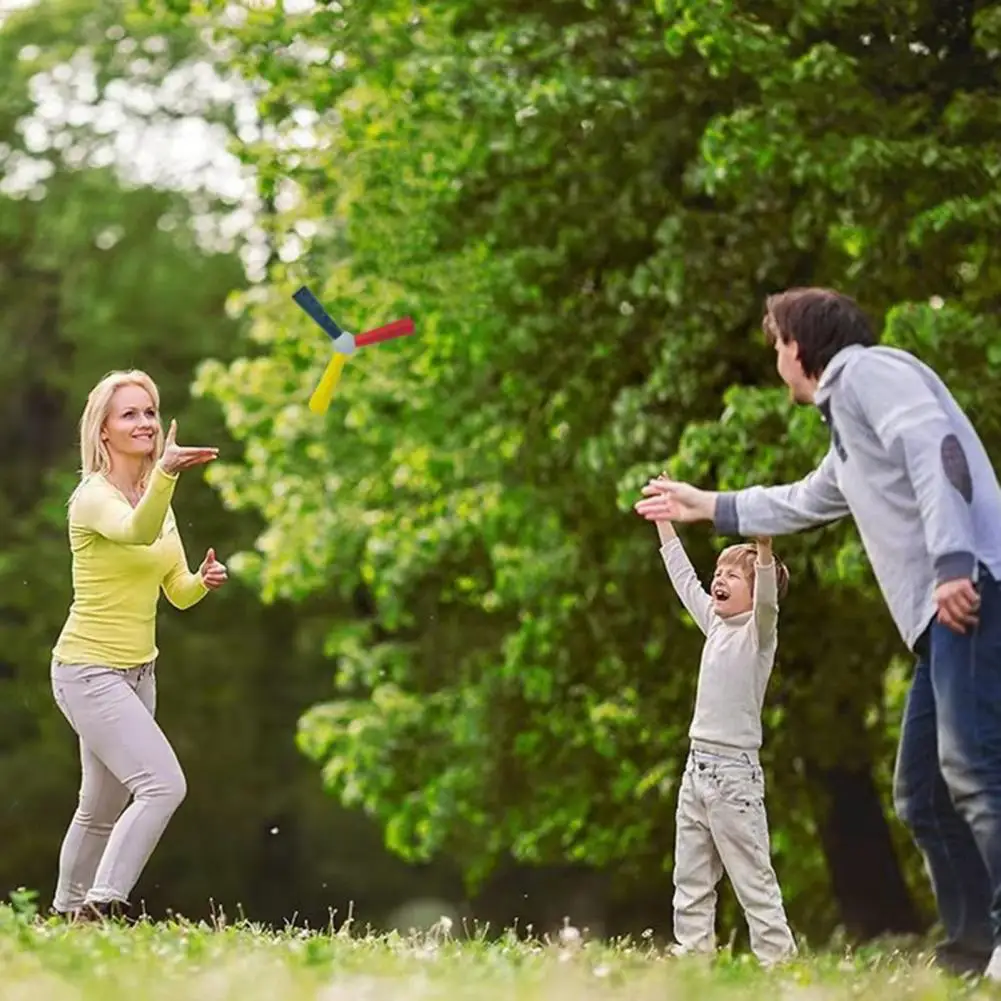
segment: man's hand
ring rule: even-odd
[[[664,475],[648,482],[642,489],[643,499],[634,504],[634,510],[647,520],[685,522],[711,521],[715,518],[716,493],[699,489],[687,484],[671,480]]]
[[[215,590],[222,586],[228,579],[228,572],[225,565],[216,560],[214,549],[210,548],[207,552],[206,556],[199,569],[203,582],[209,590]]]
[[[942,583],[935,589],[934,596],[938,610],[937,620],[959,634],[965,634],[968,628],[977,626],[980,597],[972,580],[968,578],[960,578]]]

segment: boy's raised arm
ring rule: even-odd
[[[712,605],[710,597],[702,587],[680,540],[677,536],[670,522],[656,521],[661,542],[660,553],[666,569],[673,586],[684,606],[704,634],[708,634],[712,621]]]
[[[753,602],[753,615],[759,642],[763,643],[773,639],[776,633],[779,609],[778,602],[777,567],[774,559],[770,537],[760,537],[756,540],[757,548]]]

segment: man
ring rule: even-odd
[[[823,288],[793,289],[767,299],[764,329],[777,354],[777,370],[797,403],[817,405],[830,430],[831,446],[819,466],[798,483],[717,494],[663,478],[649,482],[635,510],[649,520],[713,521],[720,535],[783,535],[853,516],[884,597],[906,644],[918,657],[905,711],[894,779],[894,806],[925,857],[947,941],[937,950],[940,963],[958,971],[979,970],[992,980],[1001,980],[1001,584],[1001,487],[978,435],[938,375],[909,353],[879,345],[859,305],[847,296]]]

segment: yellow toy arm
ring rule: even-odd
[[[322,414],[327,411],[349,355],[338,352],[334,352],[321,378],[309,400],[309,410],[315,414]]]

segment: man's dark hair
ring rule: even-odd
[[[777,338],[787,345],[792,340],[799,346],[799,359],[805,374],[812,378],[818,378],[834,356],[842,349],[850,345],[872,346],[878,343],[870,321],[853,298],[826,288],[808,287],[792,289],[767,297],[763,325],[769,343],[774,344]]]

